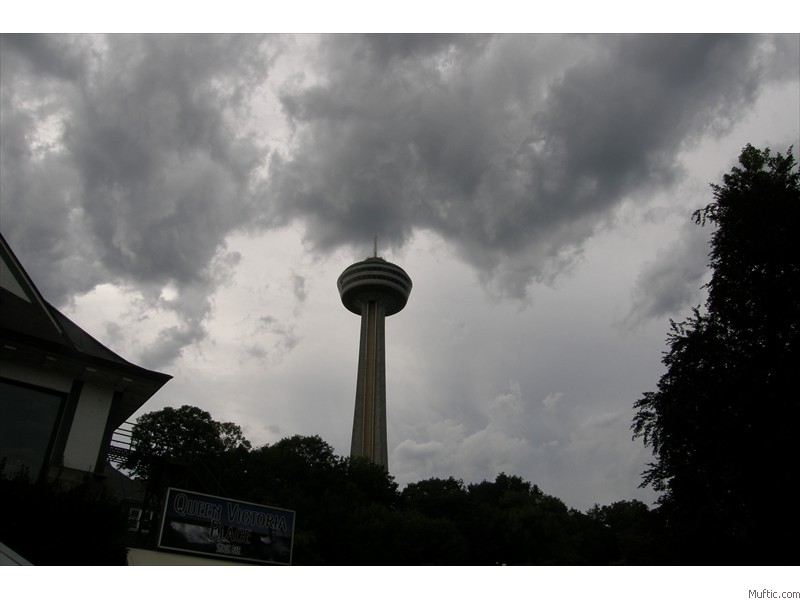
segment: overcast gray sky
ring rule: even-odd
[[[252,35],[1,36],[0,41],[0,227],[44,295],[99,340],[131,361],[175,376],[144,410],[192,404],[240,425],[253,444],[271,443],[292,434],[320,435],[341,454],[348,453],[353,413],[359,322],[338,300],[336,278],[346,266],[371,254],[373,235],[378,235],[380,255],[406,269],[415,284],[406,310],[387,320],[389,468],[400,484],[451,475],[470,483],[493,478],[499,471],[519,475],[580,510],[622,499],[654,500],[654,493],[636,488],[650,455],[631,435],[632,403],[657,384],[670,318],[681,319],[702,301],[710,231],[691,224],[691,212],[712,200],[708,183],[720,181],[747,142],[781,151],[800,146],[800,46],[797,35]]]

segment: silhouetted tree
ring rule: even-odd
[[[659,505],[672,538],[674,563],[797,563],[800,555],[796,541],[800,536],[795,490],[798,410],[800,403],[796,382],[800,360],[800,190],[797,166],[790,149],[786,156],[746,146],[739,159],[740,165],[724,176],[723,185],[713,185],[714,202],[694,214],[699,225],[714,224],[709,264],[713,271],[704,312],[695,309],[693,316],[683,323],[673,323],[664,360],[667,369],[654,392],[648,392],[634,405],[638,410],[633,423],[634,434],[651,447],[657,461],[645,472],[643,484],[662,492]]]
[[[212,419],[210,413],[193,406],[185,405],[177,409],[169,407],[145,414],[138,418],[132,432],[132,447],[135,453],[125,460],[122,466],[138,479],[147,479],[153,475],[161,457],[197,468],[209,469],[214,460],[225,454],[251,449],[250,442],[245,439],[239,426],[229,422],[219,422]],[[219,472],[224,470],[214,469]]]
[[[426,516],[434,518],[446,518],[454,521],[463,527],[469,517],[470,509],[468,492],[462,481],[451,477],[447,479],[432,478],[413,483],[409,483],[401,493],[404,508],[416,511]]]
[[[391,551],[390,539],[382,539],[381,528],[364,526],[368,521],[373,523],[387,515],[392,515],[398,500],[397,485],[385,469],[366,460],[345,458],[336,455],[332,447],[318,436],[294,436],[250,451],[247,461],[246,473],[233,493],[234,497],[252,502],[287,508],[296,512],[293,563],[341,565],[358,564],[393,564],[387,558]]]
[[[597,505],[586,514],[589,518],[604,528],[613,540],[613,547],[605,547],[601,559],[607,564],[634,565],[655,565],[662,563],[662,534],[660,516],[639,500],[627,501],[623,500],[601,507]]]
[[[579,565],[598,565],[621,564],[622,560],[617,538],[610,526],[598,519],[594,513],[600,507],[596,506],[586,514],[574,509],[570,510],[570,515],[577,529],[576,549],[579,554]]]
[[[475,564],[507,564],[511,565],[578,564],[580,560],[577,550],[578,530],[565,504],[557,498],[543,493],[538,487],[518,477],[500,473],[493,482],[485,481],[467,486],[472,509],[472,525],[466,534],[470,545],[471,561]]]

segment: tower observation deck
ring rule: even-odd
[[[405,307],[412,288],[412,281],[403,268],[375,256],[349,266],[339,277],[337,283],[342,302],[347,309],[361,317],[361,325],[354,419],[351,448],[351,457],[362,456],[388,469],[386,406],[385,357],[385,317],[395,314]]]

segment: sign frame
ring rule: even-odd
[[[280,565],[291,565],[296,511],[170,487],[166,492],[156,548],[194,554],[221,559]]]

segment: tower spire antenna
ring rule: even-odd
[[[373,257],[377,257],[377,235],[375,235],[374,238],[374,250]]]

